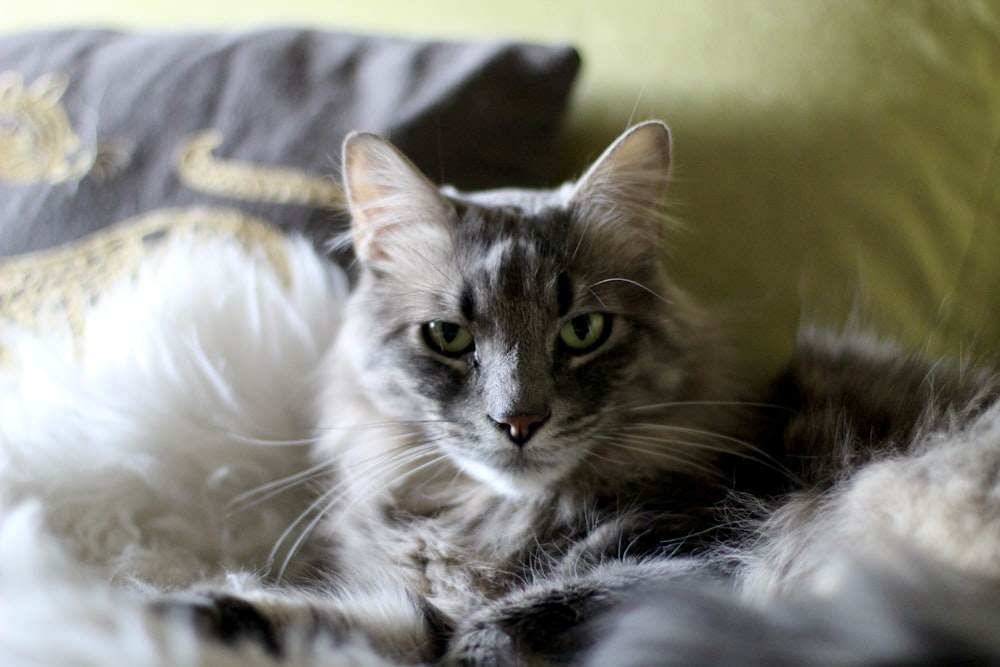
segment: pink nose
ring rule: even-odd
[[[538,429],[548,417],[539,415],[513,415],[496,418],[491,418],[498,427],[504,429],[509,435],[510,439],[518,445],[523,445]]]

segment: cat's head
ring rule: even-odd
[[[361,381],[360,389],[391,419],[423,423],[422,432],[464,472],[508,494],[534,493],[555,486],[579,468],[594,471],[617,464],[643,465],[623,435],[648,406],[681,400],[688,377],[684,359],[691,344],[680,295],[669,284],[661,267],[664,203],[670,158],[669,132],[662,123],[652,122],[634,127],[617,140],[578,181],[550,191],[503,190],[470,194],[438,189],[386,140],[371,134],[352,134],[344,146],[344,180],[353,221],[351,235],[361,272],[342,332]]]

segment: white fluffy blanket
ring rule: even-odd
[[[234,653],[208,642],[200,642],[186,626],[149,612],[145,601],[152,595],[204,583],[238,588],[256,585],[256,574],[268,571],[272,551],[300,507],[296,491],[264,486],[295,473],[304,465],[304,441],[309,438],[313,375],[337,330],[347,284],[342,273],[326,264],[300,238],[286,241],[287,275],[275,269],[260,252],[246,251],[237,241],[175,240],[164,254],[143,264],[138,274],[106,295],[89,313],[82,339],[58,332],[37,336],[5,330],[4,340],[16,363],[0,373],[0,665],[234,665]],[[336,648],[315,646],[292,651],[285,665],[380,663],[360,645]],[[236,662],[248,665],[269,664],[269,657],[249,645]]]

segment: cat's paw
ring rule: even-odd
[[[521,667],[527,664],[519,656],[510,636],[497,628],[488,626],[483,626],[464,632],[455,637],[442,663],[445,667]]]
[[[200,636],[232,646],[246,641],[259,643],[270,655],[280,656],[283,650],[275,624],[251,602],[231,594],[218,592],[199,592],[163,598],[153,602],[152,607],[154,611],[168,618],[190,622]]]

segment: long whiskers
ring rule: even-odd
[[[314,444],[318,441],[318,437],[303,438],[299,439],[277,440],[250,437],[234,432],[230,432],[229,437],[238,442],[263,447],[287,447],[306,446]]]
[[[338,485],[320,496],[281,536],[269,556],[268,565],[268,571],[272,567],[282,544],[291,534],[294,529],[311,513],[315,512],[315,516],[306,524],[288,550],[277,573],[277,580],[282,579],[292,559],[317,526],[346,495],[348,491],[342,490],[335,494],[331,493],[344,485]],[[435,464],[446,458],[442,453],[431,460],[395,478],[392,482],[402,481],[426,468]],[[341,510],[347,513],[361,497],[355,499]]]
[[[658,458],[676,464],[683,468],[699,470],[711,477],[717,477],[720,471],[695,456],[684,456],[686,452],[680,449],[665,450],[661,448],[647,447],[631,438],[607,436],[601,441],[620,450],[638,453]],[[691,445],[696,443],[688,443],[670,440],[670,444],[683,445]]]
[[[710,440],[718,441],[738,446],[739,450],[734,451],[732,447],[713,447],[706,442],[698,441],[698,445],[704,445],[704,449],[727,453],[740,453],[740,450],[748,450],[766,456],[768,455],[759,447],[745,440],[725,434],[698,428],[671,424],[651,423],[638,423],[636,424],[627,424],[619,427],[619,431],[642,431],[657,430],[703,436]],[[650,436],[632,436],[639,438],[644,438],[654,441],[661,441],[661,439]]]
[[[441,452],[436,444],[449,436],[418,443],[409,443],[357,463],[368,463],[362,469],[352,468],[354,479],[341,481],[323,492],[290,524],[278,539],[268,558],[267,571],[272,571],[283,544],[301,527],[298,535],[288,549],[275,577],[280,580],[284,575],[293,558],[318,525],[331,510],[339,505],[352,489],[357,489],[357,479],[369,479],[373,470],[384,468],[382,477],[385,481],[382,486],[366,489],[366,493],[374,495],[382,492],[390,485],[403,481],[418,473],[447,459],[447,455]],[[401,474],[394,474],[398,469],[411,465],[425,457],[430,457],[427,461]],[[348,513],[355,503],[362,499],[361,493],[340,510]]]
[[[627,440],[670,445],[751,459],[783,475],[791,481],[802,484],[802,480],[790,469],[763,448],[748,441],[729,435],[695,427],[660,423],[636,423],[618,427],[620,433],[629,433]],[[670,434],[681,434],[687,436],[696,436],[695,441],[689,438],[683,439],[674,437]],[[651,432],[666,432],[666,437],[655,436]],[[644,430],[646,434],[635,433]]]
[[[650,424],[647,428],[657,429],[704,436],[711,440],[716,440],[736,445],[738,449],[720,447],[715,450],[727,454],[741,456],[748,459],[752,459],[781,474],[800,485],[805,484],[793,471],[760,446],[739,438],[698,428],[664,424]],[[711,445],[699,441],[698,445],[705,449],[710,449]],[[634,428],[626,425],[625,429]]]
[[[616,282],[621,282],[632,285],[641,289],[667,305],[673,305],[673,302],[659,294],[647,286],[637,281],[625,278],[617,277],[619,278],[609,278],[595,282],[587,286],[587,289],[593,293],[593,289],[607,283]]]
[[[324,476],[335,466],[335,461],[325,461],[282,478],[270,481],[240,494],[229,500],[224,507],[230,515],[249,509],[286,491]],[[413,420],[405,422],[391,421],[346,427],[341,427],[347,430],[354,430],[393,427],[403,424],[410,425],[434,423],[439,420]],[[284,446],[294,444],[313,444],[320,439],[316,437],[299,441],[257,441],[247,438],[243,438],[252,444]],[[388,440],[408,440],[421,434],[417,431],[399,433],[389,437]],[[373,459],[393,455],[396,451],[409,449],[409,445],[405,444],[396,449],[376,455]],[[322,430],[336,430],[336,426]]]
[[[787,406],[771,403],[763,402],[732,400],[707,400],[688,400],[638,404],[624,404],[609,406],[602,410],[602,414],[624,411],[642,411],[686,407],[723,407],[727,408],[734,407],[756,408],[780,410],[790,410]]]
[[[223,506],[229,516],[249,509],[295,487],[326,475],[335,465],[335,461],[324,461],[306,469],[276,480],[264,484],[244,492],[234,497]]]
[[[381,422],[372,422],[342,426],[320,426],[317,430],[325,432],[342,431],[365,430],[383,428],[394,428],[410,426],[420,426],[432,424],[442,424],[451,423],[451,421],[446,419],[425,419],[421,420],[407,420],[403,421],[395,420],[389,420]],[[415,433],[409,433],[408,435],[415,435]]]

